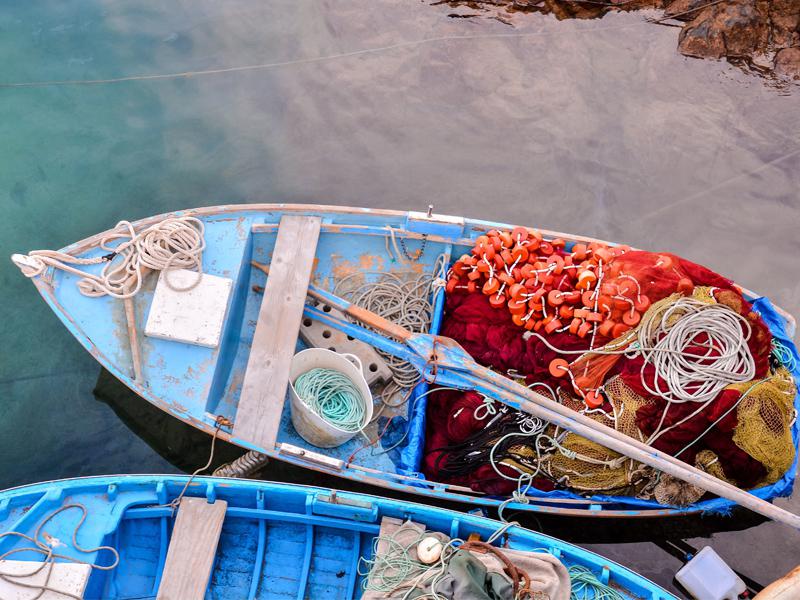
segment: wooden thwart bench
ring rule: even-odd
[[[157,597],[158,600],[203,600],[209,582],[218,543],[228,504],[220,499],[210,505],[205,498],[189,498],[183,497],[180,503],[168,550]]]
[[[321,222],[319,217],[284,216],[281,220],[244,378],[233,429],[233,435],[266,450],[274,450],[288,385],[290,363],[295,351],[304,306],[315,257]]]

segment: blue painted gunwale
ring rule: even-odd
[[[453,537],[465,538],[475,531],[485,540],[503,524],[485,517],[375,496],[285,483],[198,477],[189,486],[186,496],[229,503],[206,598],[256,598],[264,600],[275,598],[358,598],[362,579],[355,570],[359,558],[371,556],[372,544],[383,517],[409,519]],[[23,486],[0,492],[0,532],[15,531],[31,535],[42,520],[53,511],[68,503],[84,504],[89,514],[78,535],[78,543],[86,549],[109,544],[120,552],[121,562],[115,570],[91,572],[85,599],[155,598],[174,521],[171,509],[160,506],[174,499],[187,483],[187,476],[141,475],[116,475],[62,480]],[[668,600],[676,597],[627,568],[578,546],[514,525],[502,540],[512,549],[551,552],[567,566],[580,565],[590,568],[600,579],[618,589],[627,599]],[[50,535],[68,543],[57,550],[67,556],[107,565],[113,560],[109,552],[80,554],[69,543],[80,513],[76,508],[58,514],[44,529]],[[0,538],[0,553],[28,545],[15,537]],[[17,560],[38,560],[41,556],[23,552],[13,555]]]
[[[99,362],[137,394],[179,419],[210,434],[214,431],[216,415],[235,419],[235,406],[261,297],[251,291],[252,284],[264,284],[264,276],[248,266],[251,258],[268,264],[280,218],[285,214],[317,215],[323,220],[313,281],[319,287],[331,289],[334,279],[359,270],[387,271],[402,267],[387,261],[386,242],[390,227],[412,252],[422,247],[422,236],[427,237],[425,252],[419,263],[430,271],[434,257],[441,253],[451,258],[469,250],[476,237],[493,228],[509,228],[513,225],[437,215],[430,219],[420,213],[329,206],[268,204],[207,207],[174,212],[135,221],[137,230],[170,216],[195,216],[205,222],[207,247],[203,267],[209,273],[234,278],[235,284],[222,343],[217,351],[149,338],[139,333],[144,360],[145,382],[137,382],[132,379],[127,331],[121,302],[108,298],[85,298],[76,291],[75,276],[55,271],[33,280],[40,292],[65,325]],[[345,461],[360,444],[357,440],[324,453],[301,440],[290,425],[288,406],[284,412],[278,446],[274,449],[259,448],[230,434],[227,428],[220,429],[219,438],[297,465],[391,489],[483,506],[498,506],[502,499],[477,494],[465,488],[425,480],[418,470],[424,434],[425,398],[416,399],[427,389],[425,382],[417,388],[409,403],[411,408],[409,442],[396,457],[361,452],[350,464]],[[614,496],[597,496],[586,499],[565,491],[536,492],[527,504],[512,504],[514,509],[575,516],[621,517],[651,517],[687,514],[706,511],[728,512],[734,504],[724,499],[712,499],[684,508],[665,507],[652,502]],[[306,315],[346,330],[350,335],[414,360],[407,348],[355,325],[337,323],[321,310],[309,305]],[[795,319],[760,299],[773,333],[792,343]],[[106,254],[96,246],[106,231],[61,249],[73,255],[87,256]],[[153,279],[135,299],[138,328],[143,331],[154,283]],[[794,477],[792,468],[780,483],[753,491],[765,499],[790,493]],[[570,244],[593,239],[539,229],[547,238],[562,237]],[[444,296],[439,294],[432,332],[437,333]],[[457,384],[459,380],[438,376],[436,383]],[[795,443],[800,439],[800,423],[794,429]],[[757,300],[756,294],[743,290],[748,299]],[[426,378],[433,382],[433,374],[427,369]]]

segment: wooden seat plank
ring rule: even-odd
[[[181,500],[171,538],[157,596],[157,600],[203,600],[209,582],[227,506],[226,501],[218,500],[211,505],[205,498],[185,498]]]
[[[232,435],[266,450],[274,450],[287,390],[290,364],[296,345],[309,283],[314,263],[321,222],[319,217],[285,216],[281,219],[265,288],[238,404]]]

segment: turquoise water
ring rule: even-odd
[[[686,59],[675,54],[677,30],[644,24],[641,14],[611,15],[599,21],[564,22],[532,16],[513,29],[495,21],[450,19],[447,8],[406,0],[275,1],[111,2],[41,1],[26,3],[3,2],[0,12],[0,116],[0,256],[38,248],[57,248],[125,220],[190,206],[239,202],[306,202],[423,209],[432,202],[440,212],[535,225],[676,252],[704,263],[769,296],[793,313],[800,313],[797,255],[800,248],[800,103],[796,87],[781,91],[724,63]],[[32,287],[5,257],[0,262],[0,304],[4,309],[0,368],[2,487],[49,478],[117,472],[169,472],[203,463],[206,442],[162,420],[112,382],[101,380],[99,400],[92,394],[101,371],[95,362],[60,325]],[[778,526],[738,520],[745,530],[710,534],[723,526],[715,521],[603,526],[542,519],[545,530],[592,546],[667,585],[680,563],[647,538],[687,539],[693,546],[710,543],[740,571],[763,583],[800,563],[800,537]],[[125,81],[10,87],[4,84],[129,78]],[[272,478],[302,479],[298,471],[270,470]],[[783,504],[800,511],[799,497]]]

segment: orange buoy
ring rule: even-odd
[[[519,301],[512,299],[507,302],[509,311],[513,314],[524,314],[527,309],[527,303],[523,301]]]
[[[522,242],[527,240],[529,236],[529,232],[527,228],[521,227],[515,227],[511,233],[513,243],[518,244]]]
[[[497,234],[505,248],[511,248],[514,244],[514,239],[511,232],[506,231],[502,231]]]
[[[482,288],[482,292],[486,295],[491,295],[496,293],[499,289],[500,285],[500,281],[496,278],[489,278],[484,284]]]
[[[594,290],[590,290],[582,293],[581,299],[585,307],[589,308],[593,308],[595,303],[595,298],[597,295]]]
[[[525,286],[519,283],[514,283],[509,286],[508,295],[512,298],[516,300],[521,300],[523,295],[527,292]]]
[[[597,312],[589,312],[587,316],[586,317],[587,322],[594,323],[602,322],[603,318],[601,314]]]
[[[616,324],[615,321],[609,319],[602,322],[598,328],[598,333],[603,336],[607,337],[611,337],[613,334],[613,328]]]
[[[564,301],[562,292],[555,290],[550,290],[547,295],[547,301],[549,305],[557,306],[562,305]]]
[[[566,375],[569,370],[569,363],[564,359],[560,358],[556,358],[551,360],[548,367],[549,371],[552,376],[557,378],[566,376]]]
[[[597,276],[593,272],[589,270],[582,270],[578,275],[578,281],[575,287],[582,290],[588,290],[594,285],[597,280]]]
[[[504,294],[496,293],[489,296],[489,302],[492,307],[498,309],[503,308],[506,302],[506,298]]]
[[[599,261],[606,263],[608,263],[613,257],[612,253],[606,248],[601,247],[594,250],[593,256]]]
[[[562,257],[558,255],[554,254],[549,256],[546,262],[548,268],[552,268],[552,274],[558,275],[562,273],[564,265],[564,261]]]
[[[572,322],[570,324],[569,328],[569,332],[574,335],[577,335],[578,330],[580,326],[583,322],[580,318],[573,318]]]
[[[575,243],[572,248],[572,254],[573,260],[578,261],[582,261],[586,259],[587,253],[587,248],[586,244],[580,243]]]
[[[446,293],[450,294],[454,292],[455,288],[458,284],[460,280],[456,277],[451,277],[448,281],[446,285]]]
[[[649,307],[650,307],[651,303],[650,299],[645,295],[641,295],[636,299],[634,299],[634,307],[638,312],[642,313],[646,312]]]
[[[539,245],[539,252],[544,255],[548,256],[553,254],[554,250],[553,246],[548,242],[543,241]]]
[[[640,314],[634,310],[632,310],[623,314],[622,321],[623,319],[623,323],[631,327],[636,326],[640,321]]]
[[[566,292],[562,295],[565,301],[570,304],[576,304],[580,302],[582,297],[581,293],[578,291],[573,291],[569,292]]]
[[[545,332],[549,334],[554,332],[562,327],[562,323],[558,318],[554,318],[545,325]]]
[[[521,314],[512,314],[512,322],[516,325],[520,327],[524,326],[526,322],[523,321],[523,315]]]
[[[544,324],[542,320],[537,320],[534,322],[533,329],[534,331],[538,332],[543,328]]]
[[[513,262],[522,262],[527,261],[529,256],[529,252],[526,247],[521,245],[516,245],[512,251]]]
[[[516,283],[512,275],[509,275],[503,271],[499,272],[496,277],[503,283],[509,286]]]
[[[691,295],[694,290],[694,285],[692,281],[688,278],[684,278],[679,279],[677,286],[677,290],[685,295]]]
[[[471,280],[467,282],[467,289],[468,293],[475,293],[477,289],[477,285],[475,281]]]
[[[591,409],[601,408],[605,402],[605,400],[602,395],[598,390],[591,390],[585,394],[584,399],[585,404]]]
[[[593,326],[588,322],[584,322],[579,326],[577,334],[579,338],[583,338],[591,331]]]
[[[577,318],[581,319],[585,319],[591,311],[590,311],[586,309],[575,309],[574,312],[574,316]]]
[[[559,317],[563,319],[571,319],[574,313],[574,309],[568,305],[564,304],[559,307]]]
[[[512,254],[510,249],[503,249],[500,254],[501,257],[505,264],[511,265],[514,262]]]

